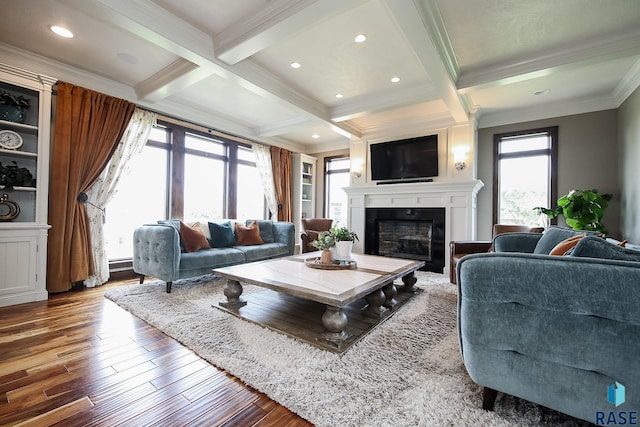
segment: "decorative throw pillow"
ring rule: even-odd
[[[584,231],[575,231],[568,228],[558,227],[554,226],[547,229],[537,243],[533,252],[535,254],[549,254],[554,247],[565,239],[579,235],[584,234]]]
[[[193,252],[197,251],[201,249],[206,249],[211,248],[205,236],[202,232],[199,227],[195,228],[190,227],[186,225],[180,220],[180,237],[182,245],[186,252]]]
[[[224,222],[209,222],[208,224],[211,236],[211,246],[214,248],[227,247],[236,245],[236,240],[233,227],[230,221],[226,221]]]
[[[257,245],[264,244],[264,242],[260,235],[258,225],[254,220],[247,228],[239,223],[235,223],[235,231],[236,241],[237,245]]]
[[[205,236],[209,242],[210,245],[211,243],[211,237],[210,230],[208,224],[208,223],[199,222],[195,222],[190,226],[193,228],[200,229],[201,231]]]
[[[273,243],[275,242],[273,221],[269,220],[255,220],[258,225],[260,236],[264,243]],[[247,220],[245,225],[249,226],[254,221],[252,220]]]
[[[549,253],[549,255],[560,256],[565,255],[570,249],[574,248],[577,244],[582,238],[586,237],[586,233],[579,235],[568,238],[557,244]]]
[[[587,236],[578,243],[573,250],[571,256],[597,258],[601,258],[615,260],[631,261],[640,262],[640,251],[630,249],[608,242],[604,239],[593,236]]]

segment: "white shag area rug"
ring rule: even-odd
[[[331,353],[233,316],[210,306],[224,300],[222,292],[224,281],[211,275],[174,282],[172,294],[165,293],[165,283],[152,282],[114,288],[107,291],[105,296],[188,347],[217,367],[221,368],[318,426],[576,426],[589,424],[526,401],[499,393],[493,413],[481,409],[482,389],[469,378],[460,356],[456,326],[457,290],[444,275],[417,271],[418,286],[425,290],[388,320],[342,355]],[[244,284],[244,294],[261,289]]]

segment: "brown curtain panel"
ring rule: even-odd
[[[51,226],[48,241],[47,290],[52,293],[69,291],[75,282],[83,281],[93,273],[93,260],[88,220],[84,204],[78,200],[80,193],[86,192],[99,176],[113,154],[134,112],[135,104],[66,83],[58,82],[55,129],[51,160],[48,221]]]
[[[276,198],[278,203],[278,221],[283,221],[292,222],[292,165],[291,152],[282,148],[271,146],[271,157]]]

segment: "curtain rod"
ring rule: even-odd
[[[175,118],[164,115],[164,114],[149,110],[150,111],[154,112],[158,115],[158,119],[164,121],[188,128],[206,133],[228,139],[238,142],[250,145],[257,144],[259,143],[245,138],[222,132],[203,126],[185,121],[180,119]],[[267,143],[262,145],[268,145]]]

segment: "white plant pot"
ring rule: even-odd
[[[351,261],[351,255],[353,243],[352,241],[339,241],[335,243],[334,250],[333,259],[340,261]]]

